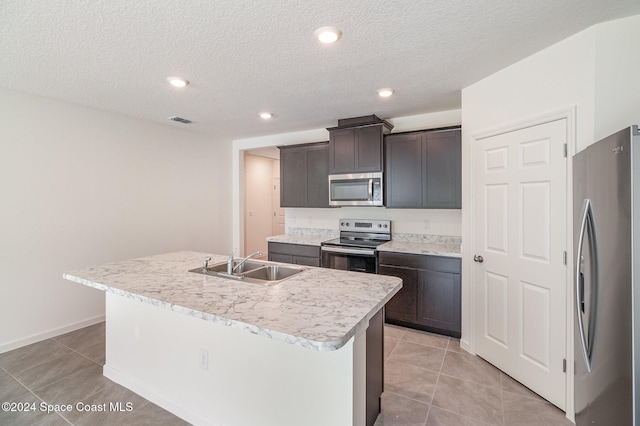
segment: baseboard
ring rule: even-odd
[[[49,330],[45,332],[36,334],[0,345],[0,354],[16,349],[54,337],[92,325],[105,321],[105,315],[103,314],[98,316],[71,324],[61,327]]]
[[[150,389],[142,383],[137,381],[115,369],[111,368],[106,364],[103,368],[103,375],[109,379],[115,382],[159,406],[186,421],[194,425],[221,426],[217,423],[215,423],[196,412],[181,405]]]

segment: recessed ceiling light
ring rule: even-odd
[[[384,89],[379,89],[377,92],[380,97],[390,97],[394,92],[394,90],[390,88],[382,88]]]
[[[167,79],[172,86],[180,88],[185,87],[189,84],[189,81],[180,77],[168,77]]]
[[[274,115],[268,112],[262,112],[259,114],[261,118],[267,120],[272,118],[273,116]]]
[[[338,28],[329,26],[324,26],[326,27],[321,27],[315,30],[314,35],[323,43],[331,43],[335,42],[341,38],[342,32]]]

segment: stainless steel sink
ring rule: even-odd
[[[256,269],[252,271],[245,273],[244,276],[248,278],[252,278],[267,281],[280,281],[284,279],[294,275],[302,271],[302,269],[295,268],[287,266],[279,265],[266,265],[262,268]]]
[[[265,265],[263,262],[249,261],[244,262],[240,267],[237,267],[241,260],[241,259],[234,262],[234,268],[236,268],[233,273],[240,274],[262,267]],[[208,271],[227,273],[227,262],[222,263],[216,264],[208,267]]]
[[[206,272],[200,267],[189,270],[189,272],[197,273],[235,280],[239,280],[266,285],[272,285],[277,284],[299,273],[304,271],[304,268],[297,268],[286,264],[282,264],[271,262],[266,262],[246,261],[231,275],[227,274],[227,263],[225,262],[212,265],[207,268]],[[234,266],[238,264],[242,260],[235,262]]]

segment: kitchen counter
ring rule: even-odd
[[[393,240],[377,247],[377,251],[397,252],[402,253],[452,257],[461,257],[460,248],[460,244],[426,243],[428,242],[409,242]]]
[[[460,247],[460,243],[456,241],[459,237],[441,237],[429,238],[429,236],[423,241],[411,241],[410,237],[408,242],[405,239],[407,234],[395,234],[392,240],[377,247],[377,251],[397,252],[401,253],[418,254],[452,257],[461,257]],[[335,238],[324,235],[311,235],[283,234],[277,236],[267,237],[267,241],[272,242],[320,246],[322,242]]]
[[[294,244],[310,245],[315,246],[320,246],[323,241],[329,240],[336,237],[331,237],[324,235],[309,235],[287,234],[280,235],[267,237],[267,241],[272,242]]]
[[[65,273],[66,279],[106,292],[106,362],[102,370],[105,376],[195,425],[263,425],[267,426],[330,425],[372,426],[379,413],[383,379],[383,306],[403,285],[399,278],[309,267],[302,272],[272,286],[188,272],[201,266],[207,254],[195,252],[176,252],[95,266]],[[211,255],[210,266],[227,261],[227,256]]]
[[[366,328],[368,320],[402,287],[401,280],[396,278],[309,267],[303,272],[275,285],[271,286],[187,272],[203,264],[204,257],[211,256],[210,265],[227,261],[227,256],[194,252],[176,252],[85,268],[63,274],[66,279],[111,293],[209,321],[240,329],[256,334],[321,351],[339,349],[362,328]]]

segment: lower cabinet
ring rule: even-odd
[[[320,247],[316,246],[286,243],[268,242],[268,259],[269,261],[320,267]]]
[[[378,273],[403,278],[403,288],[385,305],[385,318],[386,322],[423,330],[436,332],[460,338],[461,332],[461,259],[448,257],[384,252],[379,252],[379,260]]]
[[[392,319],[414,323],[417,319],[418,297],[418,270],[382,265],[378,266],[378,274],[387,275],[398,277],[403,280],[403,287],[385,306],[385,318]]]

